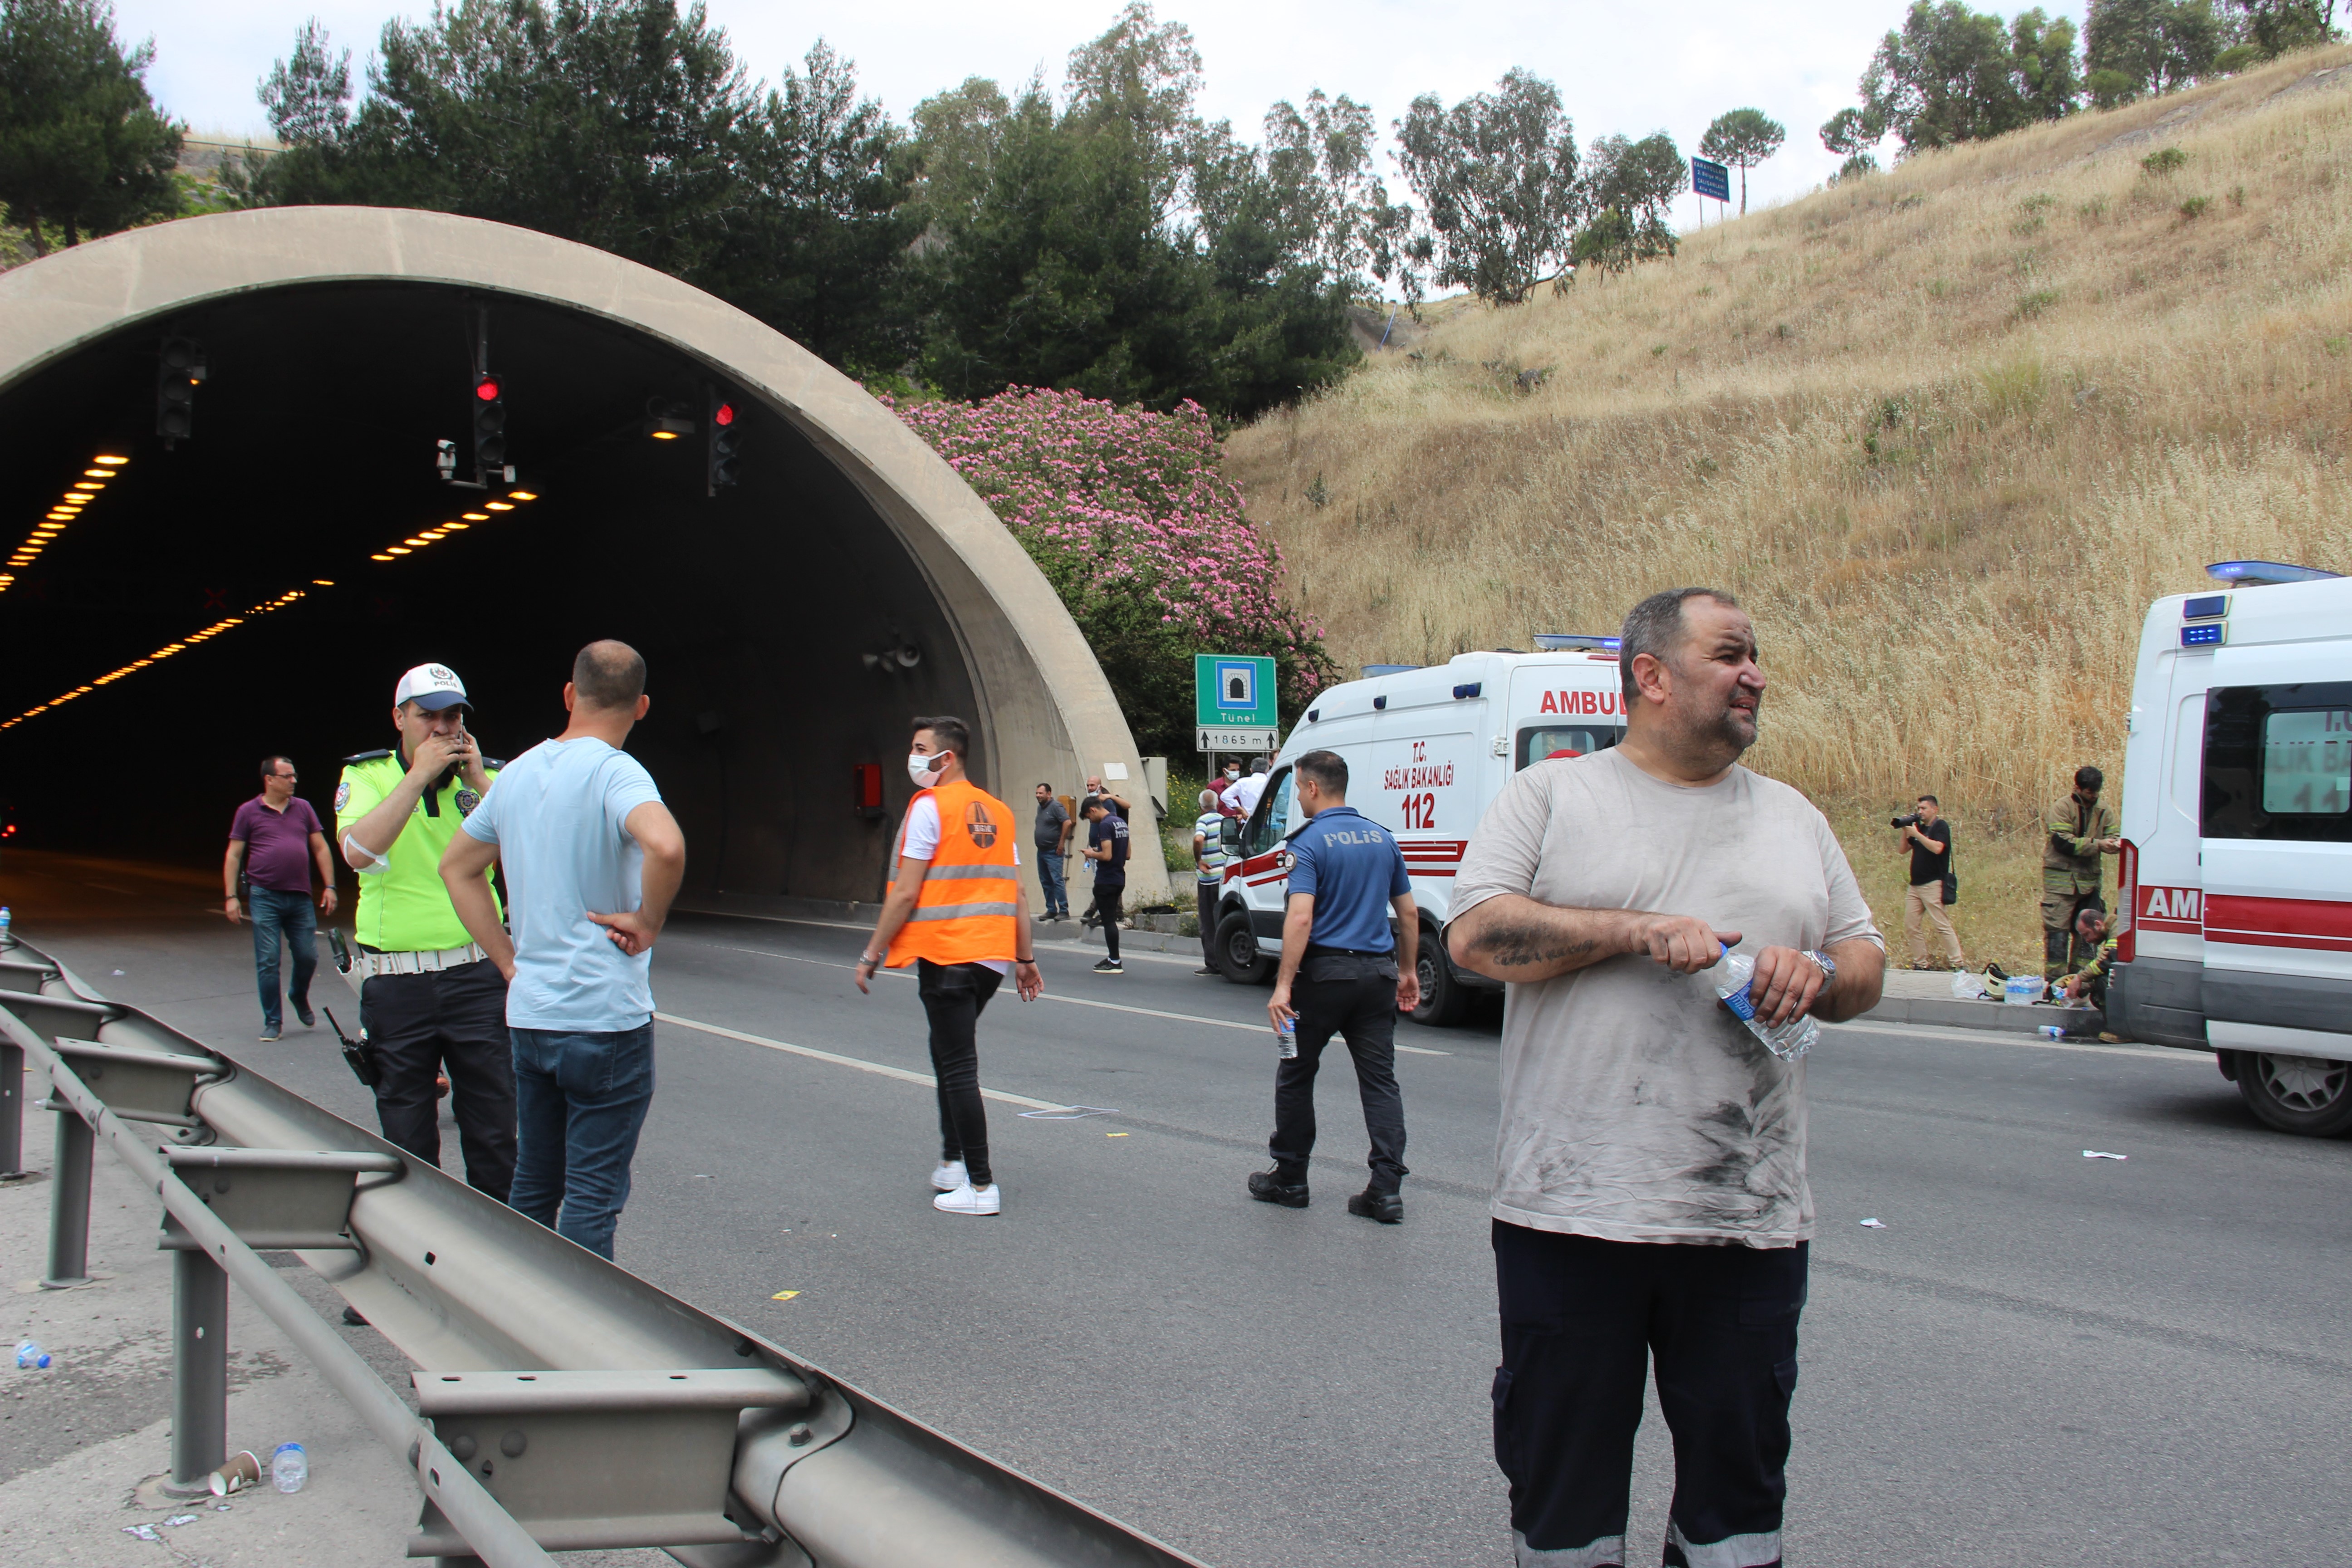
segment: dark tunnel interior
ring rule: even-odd
[[[12,459],[0,473],[0,524],[17,556],[0,600],[9,652],[0,705],[0,793],[10,816],[5,846],[217,864],[235,806],[257,792],[259,759],[281,752],[296,760],[303,796],[328,822],[341,757],[390,744],[394,683],[412,665],[440,661],[465,679],[485,752],[509,758],[562,729],[562,687],[576,647],[601,636],[630,641],[647,658],[652,710],[631,739],[688,836],[688,890],[871,900],[880,890],[889,826],[911,789],[900,766],[912,712],[973,713],[974,691],[946,616],[903,543],[849,480],[783,416],[675,348],[611,321],[542,303],[437,286],[367,282],[257,290],[122,329],[0,393]],[[436,440],[455,442],[459,478],[472,477],[473,348],[486,306],[489,366],[502,379],[514,480],[480,491],[452,489],[436,472]],[[156,430],[159,349],[171,333],[200,344],[207,374],[194,389],[193,433],[168,450]],[[740,484],[706,494],[707,388],[741,412]],[[70,489],[101,487],[28,561],[22,552]],[[853,785],[856,764],[881,763],[885,809],[860,810]],[[667,441],[646,433],[648,409],[672,408],[694,428]],[[919,652],[912,668],[866,656],[898,647]]]

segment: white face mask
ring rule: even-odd
[[[919,787],[928,787],[936,782],[935,775],[938,770],[943,769],[951,752],[930,753],[910,753],[908,758],[908,772],[911,781]]]

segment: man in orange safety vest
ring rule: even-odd
[[[971,733],[962,719],[944,716],[916,719],[908,773],[918,786],[900,831],[896,870],[880,917],[854,974],[862,994],[879,968],[914,965],[927,1017],[940,1117],[942,1154],[932,1178],[935,1208],[952,1215],[992,1215],[1001,1213],[1001,1197],[990,1165],[985,1116],[977,1071],[976,1021],[1009,971],[1024,1003],[1042,994],[1026,900],[1019,878],[1018,819],[1010,807],[970,781],[965,771]]]

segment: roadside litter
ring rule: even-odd
[[[2083,1151],[2084,1157],[2087,1159],[2106,1160],[2120,1162],[2127,1160],[2128,1156],[2123,1153],[2087,1150]]]
[[[19,1369],[44,1369],[50,1366],[52,1358],[37,1342],[26,1338],[18,1343],[16,1353],[16,1364]]]
[[[289,1442],[281,1444],[274,1450],[270,1468],[273,1483],[281,1493],[294,1494],[301,1489],[307,1479],[307,1456],[299,1443]]]
[[[226,1497],[257,1485],[261,1472],[259,1462],[252,1451],[241,1451],[232,1457],[208,1478],[210,1489],[216,1498]]]
[[[2066,1032],[2063,1026],[2046,1025],[2036,1027],[2036,1032],[2041,1037],[2051,1040],[2063,1040]]]
[[[1019,1112],[1020,1116],[1025,1119],[1058,1120],[1075,1120],[1093,1116],[1119,1114],[1115,1109],[1076,1106],[1049,1110],[1041,1110]]]
[[[1962,970],[1952,974],[1950,988],[1954,1000],[1973,1001],[1985,999],[1986,992],[1982,982],[1976,974]]]
[[[152,1542],[161,1542],[162,1537],[156,1526],[142,1523],[122,1527],[122,1532],[142,1541]]]
[[[1883,1221],[1875,1217],[1863,1218],[1859,1223],[1861,1226],[1866,1228],[1882,1229],[1888,1228]]]

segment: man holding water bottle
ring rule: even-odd
[[[1627,616],[1620,651],[1628,732],[1618,747],[1525,768],[1495,801],[1465,851],[1445,936],[1454,963],[1509,983],[1493,1221],[1504,1353],[1492,1387],[1498,1462],[1507,1479],[1519,1562],[1624,1564],[1631,1464],[1651,1355],[1678,1461],[1664,1562],[1752,1568],[1779,1563],[1797,1340],[1814,1216],[1806,1174],[1805,1021],[1852,1018],[1879,1000],[1885,950],[1834,834],[1801,794],[1738,765],[1756,737],[1765,681],[1751,622],[1727,593],[1689,588],[1651,595]],[[1730,997],[1751,1019],[1720,1001],[1719,979],[1752,964],[1752,977]],[[1728,948],[1747,963],[1717,967]]]
[[[1294,763],[1297,798],[1308,820],[1290,836],[1282,959],[1267,1011],[1279,1040],[1272,1170],[1251,1174],[1247,1191],[1257,1200],[1299,1208],[1308,1205],[1307,1165],[1317,1134],[1313,1092],[1321,1054],[1335,1032],[1345,1038],[1354,1064],[1370,1147],[1369,1185],[1347,1203],[1349,1213],[1385,1224],[1401,1223],[1405,1130],[1401,1094],[1394,1073],[1395,1015],[1418,1005],[1417,912],[1403,857],[1393,837],[1345,803],[1349,773],[1343,758],[1328,750],[1307,752]],[[1392,910],[1402,935],[1402,953],[1388,920]]]

